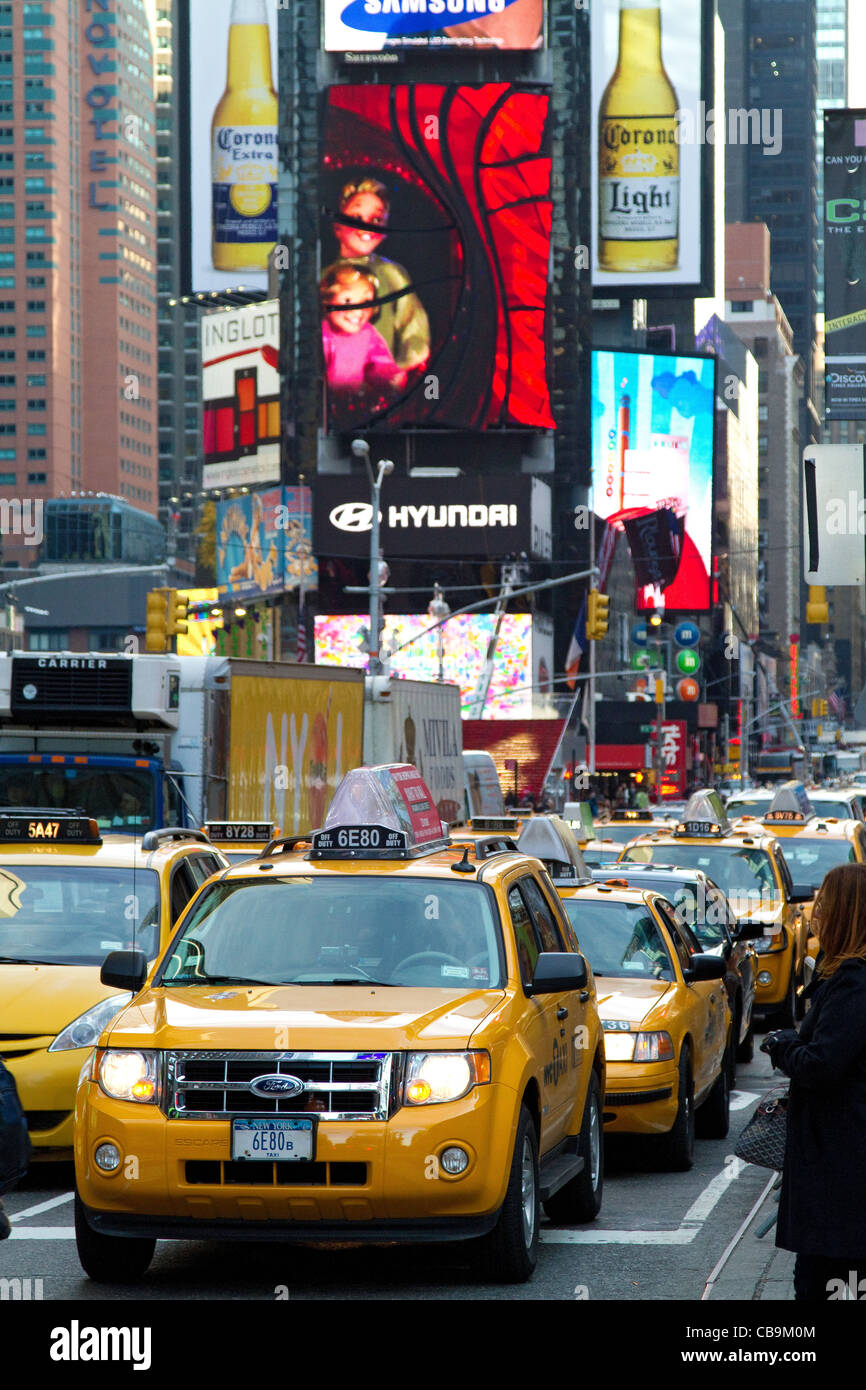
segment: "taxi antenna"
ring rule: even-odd
[[[452,863],[450,867],[452,872],[459,873],[475,873],[475,866],[469,863],[469,852],[470,846],[467,842],[464,847],[462,859],[456,863]]]

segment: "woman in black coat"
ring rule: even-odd
[[[818,893],[812,920],[822,948],[815,979],[806,992],[812,1004],[799,1030],[785,1030],[769,1034],[763,1046],[775,1066],[791,1077],[786,1146],[776,1238],[777,1246],[796,1252],[795,1299],[799,1301],[832,1301],[866,1295],[866,975],[866,864],[846,864],[829,871]]]

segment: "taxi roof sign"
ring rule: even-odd
[[[615,808],[610,815],[611,822],[626,822],[630,821],[641,822],[651,822],[654,818],[653,812],[649,809],[633,808]]]
[[[339,785],[326,816],[324,827],[312,835],[311,858],[403,858],[446,847],[448,843],[432,794],[416,768],[408,763],[356,768],[347,773]]]
[[[580,835],[584,839],[592,839],[595,835],[595,826],[589,802],[566,801],[563,810],[563,817]]]
[[[523,827],[517,842],[520,851],[539,859],[548,867],[555,881],[573,882],[579,879],[589,879],[590,875],[574,832],[566,820],[555,814],[532,817]]]
[[[790,781],[781,785],[773,798],[763,818],[764,822],[804,822],[817,813],[802,783]]]
[[[0,812],[0,843],[41,844],[67,844],[100,845],[102,840],[97,821],[82,812],[56,808],[3,808]]]
[[[682,821],[677,824],[674,834],[681,836],[721,836],[729,830],[729,822],[718,791],[705,789],[696,792],[689,798],[684,809]]]

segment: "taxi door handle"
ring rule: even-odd
[[[568,1009],[563,1006],[557,1007],[557,1019],[561,1021],[568,1017]]]

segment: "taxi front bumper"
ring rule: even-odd
[[[53,1053],[47,1050],[52,1038],[40,1038],[32,1049],[17,1055],[6,1055],[5,1060],[8,1069],[14,1076],[21,1104],[26,1116],[35,1159],[48,1158],[69,1159],[73,1148],[74,1110],[76,1088],[82,1067],[93,1049],[83,1048]]]
[[[313,1163],[231,1160],[231,1120],[168,1119],[157,1107],[112,1101],[91,1081],[79,1090],[75,1134],[76,1182],[91,1227],[110,1234],[198,1240],[236,1234],[254,1239],[359,1240],[450,1240],[478,1236],[493,1228],[505,1197],[520,1105],[516,1093],[503,1085],[478,1086],[460,1101],[428,1107],[402,1108],[387,1121],[319,1121]],[[461,1146],[471,1159],[465,1172],[456,1178],[444,1172],[440,1154],[450,1146]],[[103,1173],[94,1162],[95,1149],[108,1140],[118,1147],[121,1162],[113,1173]]]
[[[792,951],[790,941],[786,940],[785,948],[758,953],[753,1012],[760,1014],[778,1009],[784,1002],[787,994],[792,966]],[[761,975],[770,976],[762,982]]]
[[[674,1125],[678,1107],[679,1072],[675,1066],[667,1067],[654,1063],[643,1065],[626,1062],[607,1062],[607,1079],[603,1111],[605,1133],[658,1134],[667,1133]]]

